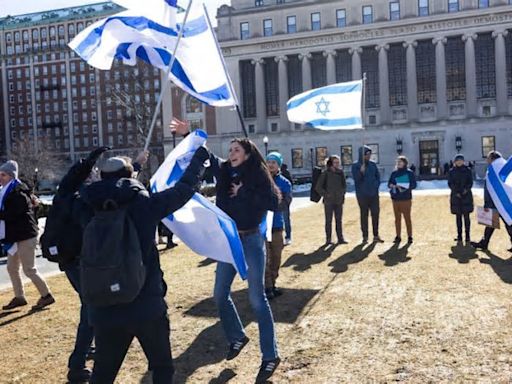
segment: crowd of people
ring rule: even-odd
[[[235,139],[230,143],[228,158],[224,161],[203,147],[197,150],[184,174],[174,187],[160,193],[151,193],[136,177],[148,159],[148,152],[143,152],[132,162],[131,158],[116,156],[97,161],[109,148],[99,148],[72,166],[60,183],[40,241],[44,257],[58,263],[81,302],[80,317],[74,348],[69,357],[67,379],[72,383],[113,383],[133,339],[138,339],[145,353],[154,383],[171,383],[174,375],[170,341],[170,329],[165,298],[167,288],[160,265],[156,236],[161,220],[184,205],[198,189],[204,175],[205,164],[209,164],[216,181],[216,204],[236,222],[248,269],[247,279],[249,302],[257,320],[262,363],[256,377],[256,383],[263,383],[271,377],[281,362],[270,300],[282,294],[277,284],[283,248],[291,242],[290,206],[292,199],[292,180],[280,153],[272,152],[264,157],[250,139]],[[18,179],[18,166],[13,160],[0,165],[0,238],[9,258],[7,267],[13,286],[14,298],[2,308],[8,310],[27,305],[20,274],[20,266],[42,295],[32,310],[41,309],[56,302],[46,282],[34,266],[38,231],[34,210],[37,200],[30,189]],[[364,244],[369,242],[369,215],[372,221],[373,243],[382,243],[379,228],[381,175],[375,162],[371,161],[372,149],[364,146],[351,170],[360,212],[360,227]],[[235,359],[249,342],[231,293],[231,287],[237,272],[233,264],[218,262],[215,274],[214,299],[227,342],[226,360]],[[470,214],[474,208],[472,191],[473,177],[462,156],[457,154],[448,175],[451,211],[456,216],[457,242],[464,240],[476,248],[487,249],[494,230],[486,227],[484,238],[478,242],[470,242]],[[313,188],[324,200],[326,244],[332,244],[332,222],[334,217],[337,244],[347,244],[342,225],[347,182],[339,156],[330,156],[322,173]],[[405,222],[408,244],[413,244],[412,207],[412,191],[417,187],[416,177],[406,157],[400,155],[388,182],[395,217],[396,245],[402,241],[402,216]],[[269,211],[274,211],[270,238],[263,235],[260,226]],[[174,119],[170,129],[185,137],[189,131],[187,123]],[[486,187],[485,192],[485,209],[496,209]],[[494,150],[487,158],[489,164],[502,156]],[[92,356],[95,362],[92,371],[85,364]],[[508,232],[512,240],[512,227],[505,224]]]

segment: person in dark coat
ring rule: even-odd
[[[463,154],[457,154],[454,159],[454,166],[450,170],[448,174],[448,185],[451,190],[450,203],[452,214],[456,215],[457,235],[456,242],[462,242],[463,226],[463,220],[464,218],[465,234],[465,241],[470,243],[470,227],[471,223],[470,218],[470,213],[474,211],[473,193],[472,195],[473,178],[471,170],[465,165],[465,160]]]
[[[396,237],[394,241],[397,244],[401,242],[401,218],[403,215],[406,224],[408,236],[408,245],[413,243],[412,221],[411,217],[412,201],[412,191],[417,187],[416,178],[413,172],[408,167],[408,159],[404,156],[398,156],[396,170],[391,173],[388,184],[390,191],[395,217]]]
[[[472,242],[471,245],[475,248],[480,249],[485,251],[488,249],[489,243],[496,228],[486,227],[484,233],[484,237],[478,242]],[[484,207],[486,211],[491,209],[496,210],[496,206],[491,196],[487,187],[487,179],[484,185]],[[487,157],[487,162],[489,166],[496,160],[502,158],[501,152],[496,151],[491,151]],[[503,221],[511,242],[512,244],[512,225],[508,225],[502,218]],[[508,252],[512,252],[512,248],[510,248]]]
[[[21,265],[25,275],[34,283],[41,296],[37,303],[31,309],[38,310],[54,303],[55,301],[44,278],[40,275],[35,265],[35,251],[37,243],[38,225],[34,214],[31,190],[18,179],[18,164],[11,160],[0,166],[0,184],[2,188],[0,192],[0,238],[3,247],[7,254],[7,268],[12,284],[15,296],[7,305],[3,306],[4,311],[27,305],[23,284],[20,273]]]
[[[356,195],[360,209],[361,230],[363,237],[363,243],[368,242],[368,219],[369,213],[371,213],[374,239],[374,243],[383,242],[379,235],[379,220],[380,210],[379,189],[381,180],[379,171],[376,163],[371,160],[372,150],[369,146],[365,146],[359,149],[359,161],[352,165],[352,175],[354,179],[356,191]]]
[[[153,373],[153,382],[162,384],[172,383],[174,371],[170,345],[170,330],[165,299],[166,289],[155,240],[155,235],[158,223],[165,217],[182,207],[193,196],[196,187],[202,177],[203,164],[209,157],[207,150],[202,147],[197,150],[184,174],[174,187],[164,191],[150,195],[142,183],[132,177],[134,169],[131,163],[122,157],[114,157],[107,160],[101,167],[101,181],[93,183],[81,190],[81,196],[88,209],[84,208],[82,221],[84,229],[93,215],[93,211],[102,211],[106,201],[113,201],[120,206],[124,206],[136,228],[142,253],[142,258],[146,271],[144,284],[137,297],[131,303],[102,307],[90,305],[89,310],[89,320],[94,329],[96,348],[95,364],[90,382],[94,384],[113,383],[134,336],[138,339],[147,357],[150,369]]]

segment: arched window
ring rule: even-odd
[[[199,101],[195,98],[189,95],[184,95],[184,106],[183,110],[185,111],[185,119],[189,122],[191,130],[201,129],[205,129],[205,123],[204,104]]]
[[[75,28],[74,24],[69,24],[68,27],[68,31],[69,35],[74,35],[75,33]]]
[[[33,40],[35,40],[39,39],[39,31],[38,29],[34,29],[33,31],[32,29],[32,36]]]
[[[49,32],[51,37],[53,37],[57,34],[56,33],[55,27],[50,27]]]

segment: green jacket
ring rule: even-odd
[[[330,169],[326,169],[320,176],[316,185],[316,190],[323,198],[324,204],[343,204],[344,202],[346,190],[346,179],[343,170],[339,170],[333,171]]]

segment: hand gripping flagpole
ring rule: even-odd
[[[222,63],[226,76],[230,90],[235,102],[235,108],[237,112],[241,125],[244,135],[247,139],[249,137],[241,111],[238,99],[230,76],[227,70],[226,64],[216,36],[213,36],[219,55],[221,59]],[[209,15],[208,11],[205,4],[203,3],[204,12],[206,16],[210,31],[213,33],[213,29]]]
[[[187,20],[192,6],[193,0],[190,0],[186,10],[182,25],[178,33],[176,44],[171,58],[169,66],[166,73],[166,81],[164,86],[161,90],[157,104],[155,109],[146,141],[144,147],[144,151],[148,150],[156,123],[157,118],[161,107],[164,95],[170,85],[169,75],[171,72],[173,67],[176,60],[176,56],[179,44],[183,36],[186,25]]]

